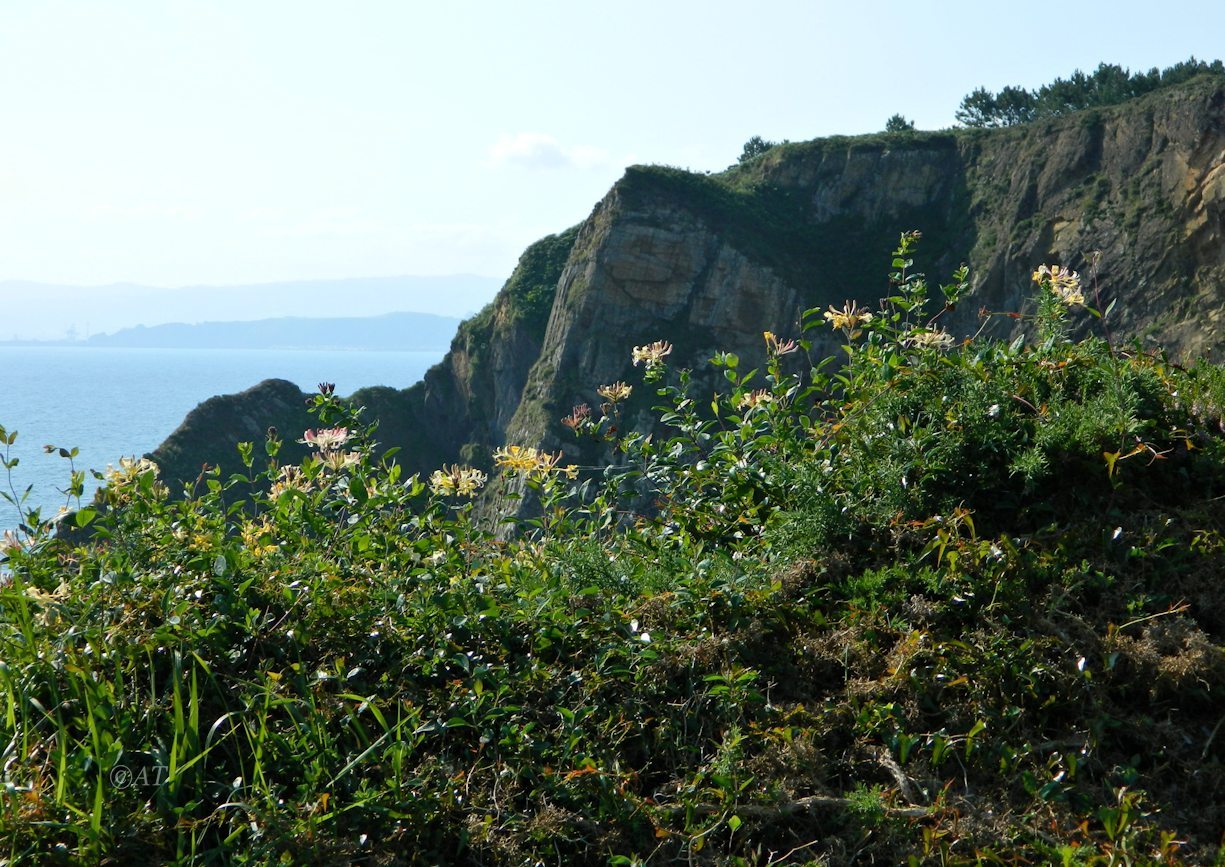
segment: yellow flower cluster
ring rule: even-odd
[[[853,301],[847,300],[842,308],[838,309],[830,305],[828,310],[824,314],[824,318],[835,328],[849,332],[862,324],[866,324],[872,321],[872,314],[865,308],[858,307]]]
[[[486,481],[487,477],[485,473],[472,467],[453,465],[448,466],[434,471],[429,480],[430,489],[437,496],[474,496]]]
[[[1083,305],[1085,300],[1078,273],[1062,266],[1043,264],[1035,271],[1032,278],[1035,283],[1052,291],[1066,306]]]
[[[257,522],[249,521],[243,523],[240,530],[240,535],[246,549],[255,557],[261,557],[278,549],[278,544],[274,540],[274,527],[266,517]]]
[[[647,370],[651,370],[663,363],[663,359],[672,352],[672,345],[661,339],[645,346],[633,348],[632,356],[634,366],[637,366],[640,362],[645,363]]]
[[[499,468],[526,475],[542,478],[553,472],[557,472],[572,480],[578,477],[578,465],[561,466],[560,461],[563,456],[563,452],[551,453],[532,447],[511,445],[496,450],[494,454],[495,463]]]

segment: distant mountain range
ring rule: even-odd
[[[411,350],[446,351],[461,321],[457,318],[417,313],[393,313],[375,317],[326,318],[283,317],[244,322],[208,322],[197,324],[172,323],[123,329],[113,334],[95,335],[77,345],[92,347],[228,349]]]
[[[130,284],[86,287],[19,281],[0,281],[0,340],[82,340],[88,337],[141,325],[152,326],[174,323],[233,322],[289,317],[325,318],[378,316],[403,310],[454,318],[473,314],[492,300],[502,280],[474,275],[446,275],[314,280],[227,286],[154,287]]]

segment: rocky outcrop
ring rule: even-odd
[[[168,481],[176,492],[184,485],[194,485],[209,468],[220,467],[228,473],[240,470],[237,449],[238,442],[264,443],[272,427],[284,442],[281,457],[286,460],[299,460],[306,454],[296,440],[312,422],[306,408],[307,396],[292,382],[271,378],[239,394],[211,397],[191,411],[176,431],[149,456],[159,465],[163,479]],[[263,455],[260,447],[255,454]]]
[[[445,360],[409,390],[372,389],[353,395],[379,418],[382,443],[405,447],[400,459],[418,471],[449,461],[486,462],[491,448],[508,441],[555,446],[563,443],[558,419],[576,402],[595,402],[594,388],[617,379],[633,381],[630,348],[662,338],[675,344],[671,363],[705,370],[705,360],[719,348],[739,352],[750,366],[761,359],[763,330],[797,337],[801,310],[853,299],[872,305],[886,292],[889,254],[903,230],[920,229],[924,235],[918,263],[934,279],[945,278],[963,260],[972,267],[973,295],[949,320],[962,334],[979,330],[979,310],[1024,310],[1032,293],[1030,275],[1037,264],[1055,261],[1080,270],[1103,306],[1117,299],[1111,325],[1114,337],[1137,337],[1181,354],[1217,356],[1225,294],[1225,81],[1203,78],[1126,104],[1008,129],[888,134],[777,146],[750,163],[714,176],[661,167],[631,167],[580,227],[533,245],[493,304],[462,326]],[[630,423],[648,424],[651,396],[642,388],[630,410]],[[255,427],[272,415],[248,397],[236,396]],[[833,339],[818,328],[816,352],[834,351]],[[1017,328],[1018,319],[994,318],[987,325],[1002,330]],[[1101,327],[1085,314],[1080,328]]]

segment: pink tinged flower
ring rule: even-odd
[[[308,430],[304,432],[304,438],[300,442],[310,445],[323,451],[332,451],[345,444],[349,438],[349,432],[347,428],[329,428],[331,429]]]
[[[767,352],[771,355],[780,356],[792,353],[797,351],[799,347],[794,340],[782,340],[772,332],[767,331],[762,333],[767,347]]]
[[[590,407],[586,404],[583,404],[573,407],[571,414],[560,421],[563,425],[573,430],[577,431],[589,420],[591,413]]]
[[[5,530],[0,537],[0,556],[8,556],[20,550],[22,546],[21,540],[15,532],[11,530]]]

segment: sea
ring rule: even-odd
[[[0,467],[0,489],[19,495],[30,489],[27,507],[42,506],[46,518],[64,505],[70,470],[67,459],[45,452],[44,445],[78,450],[76,468],[103,470],[125,456],[140,456],[153,450],[173,432],[192,408],[214,395],[237,393],[271,377],[289,380],[310,393],[322,382],[334,382],[338,394],[347,395],[361,387],[380,385],[405,388],[420,380],[427,369],[442,359],[442,351],[366,351],[149,349],[0,345],[0,426],[18,437],[11,446],[0,445],[0,453],[20,461],[8,474]],[[20,520],[16,508],[0,498],[0,530],[16,528]],[[97,484],[87,471],[85,501],[91,499]]]

